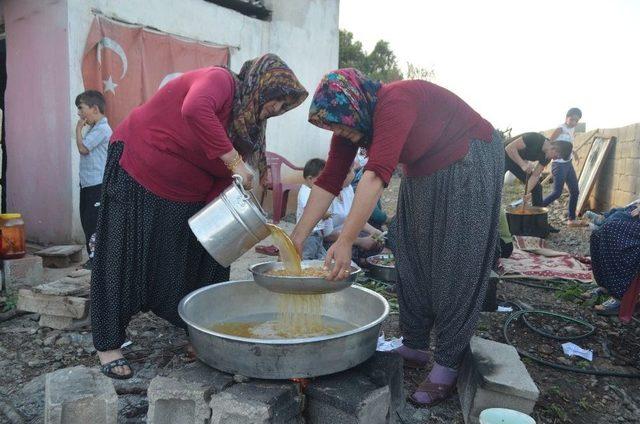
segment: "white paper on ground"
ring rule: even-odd
[[[390,351],[396,349],[402,345],[402,337],[398,338],[391,338],[390,340],[386,340],[383,332],[378,339],[377,346],[377,351]]]
[[[132,343],[132,341],[128,341],[124,342],[121,346],[121,348],[124,348],[130,346]]]
[[[593,361],[593,352],[590,350],[586,350],[575,344],[570,342],[562,344],[563,350],[566,355],[571,356],[578,356],[588,360],[589,361]]]
[[[497,311],[498,312],[513,312],[513,308],[511,307],[498,306]]]

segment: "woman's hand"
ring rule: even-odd
[[[233,173],[241,176],[243,181],[243,187],[247,190],[251,190],[253,187],[253,182],[254,174],[252,170],[248,168],[244,161],[240,161],[237,166],[233,169]]]
[[[325,261],[325,266],[331,270],[327,278],[325,279],[333,281],[346,279],[350,275],[351,263],[352,243],[348,242],[341,238],[340,238],[329,248]],[[333,268],[330,267],[333,261]]]
[[[358,239],[357,244],[360,248],[366,251],[373,250],[374,248],[378,248],[382,246],[381,245],[380,241],[371,236],[367,236],[369,237],[363,237]]]
[[[292,241],[298,253],[302,256],[303,248],[306,237],[303,237],[300,233],[296,231],[295,227],[293,231],[290,235],[290,238]]]

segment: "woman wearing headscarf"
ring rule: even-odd
[[[267,54],[244,64],[238,75],[223,67],[209,67],[188,72],[168,83],[144,104],[137,108],[118,126],[111,139],[104,179],[104,188],[97,231],[97,243],[91,288],[91,314],[93,338],[105,375],[119,379],[132,377],[133,372],[120,350],[130,318],[136,313],[149,310],[177,326],[186,327],[176,311],[179,301],[188,293],[205,285],[229,280],[229,269],[222,266],[206,253],[188,228],[188,219],[232,183],[232,174],[242,175],[246,188],[251,188],[253,173],[245,164],[245,159],[263,173],[265,169],[265,131],[267,118],[281,114],[301,104],[308,94],[289,67],[275,55]]]
[[[404,165],[396,216],[390,228],[390,240],[393,244],[399,278],[397,285],[400,309],[400,322],[405,344],[396,351],[405,359],[406,365],[424,366],[428,363],[427,351],[431,329],[436,334],[435,365],[409,400],[421,406],[432,406],[449,397],[454,389],[458,369],[476,327],[496,249],[504,160],[501,137],[488,122],[457,96],[445,89],[429,82],[417,80],[381,84],[371,80],[355,69],[340,69],[326,75],[317,88],[309,113],[309,121],[317,126],[334,131],[326,167],[315,184],[304,214],[292,233],[293,242],[300,246],[339,190],[359,148],[366,147],[369,159],[357,188],[354,203],[340,237],[328,251],[326,265],[334,264],[329,278],[338,279],[348,274],[353,240],[369,217],[398,162]]]

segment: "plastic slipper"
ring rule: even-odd
[[[255,251],[258,253],[270,256],[278,256],[279,254],[279,250],[276,246],[272,245],[266,246],[268,245],[259,245],[255,247]]]
[[[423,392],[428,394],[432,401],[426,403],[422,403],[415,399],[413,395],[410,395],[407,399],[410,403],[419,408],[430,408],[435,406],[450,398],[456,392],[456,381],[450,385],[446,385],[433,383],[426,379],[416,388],[416,392]]]
[[[100,366],[100,371],[109,378],[123,380],[128,379],[132,377],[134,373],[129,361],[124,358],[120,358]],[[129,368],[130,372],[126,374],[120,374],[113,372],[113,368],[117,367],[120,366],[125,366]]]
[[[602,287],[598,286],[583,293],[579,296],[583,299],[586,300],[594,298],[601,294],[606,294],[606,289]]]

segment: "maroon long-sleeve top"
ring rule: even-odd
[[[231,184],[231,174],[219,156],[231,151],[233,147],[226,130],[231,120],[235,83],[228,70],[217,67],[208,67],[189,72],[169,82],[148,101],[135,109],[117,128],[111,138],[112,142],[123,141],[125,145],[120,164],[138,183],[156,195],[169,200],[183,202],[199,202],[211,200]]]
[[[399,163],[403,164],[405,175],[410,177],[430,175],[463,158],[468,152],[471,140],[492,141],[493,126],[455,94],[437,85],[425,81],[411,80],[391,83],[383,85],[378,92],[378,100],[374,111],[372,143],[368,149],[368,161],[364,168],[373,172],[388,184],[394,169]],[[314,183],[335,195],[339,194],[345,177],[357,153],[358,146],[346,139],[333,135],[327,163],[320,178]]]

